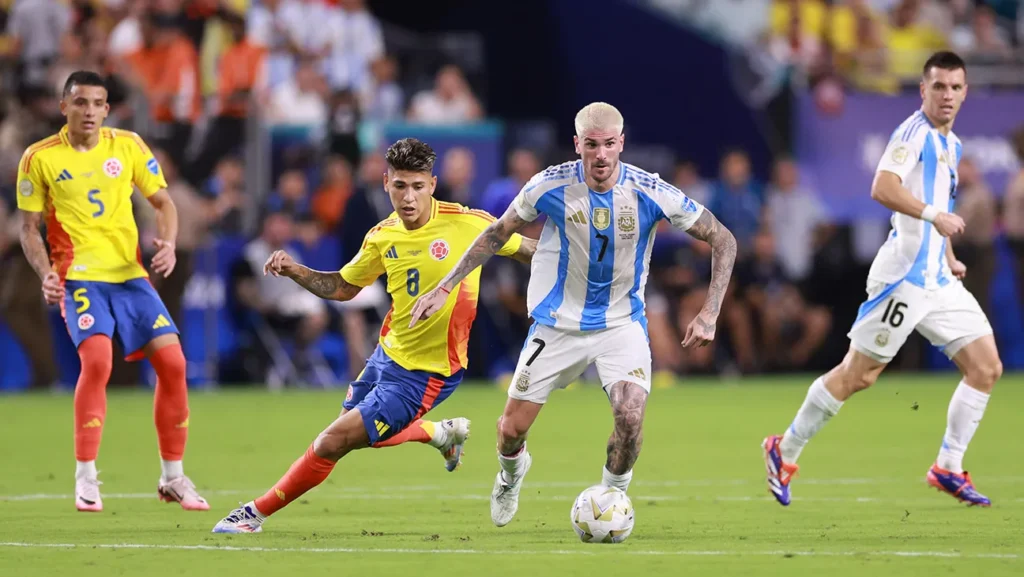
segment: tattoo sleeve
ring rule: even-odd
[[[297,273],[292,277],[295,282],[313,294],[324,299],[340,301],[346,301],[352,299],[360,292],[361,288],[346,281],[339,272],[328,272],[316,271],[300,265]]]
[[[643,440],[642,428],[647,398],[647,392],[635,383],[620,381],[609,388],[609,399],[611,403],[615,426],[613,433],[608,441],[606,467],[612,474],[621,475],[632,469],[641,451]]]
[[[513,234],[528,223],[519,216],[514,207],[510,206],[501,218],[490,224],[478,237],[452,270],[438,285],[450,291],[475,269],[482,265],[500,250],[509,240]],[[536,245],[534,240],[534,249]]]
[[[728,287],[737,255],[737,244],[734,236],[709,210],[705,209],[699,218],[688,230],[688,234],[697,239],[707,242],[712,248],[712,271],[709,290],[702,312],[717,318]]]
[[[41,218],[41,213],[22,211],[22,222],[19,236],[22,248],[27,259],[41,279],[52,271],[49,256],[40,230]]]

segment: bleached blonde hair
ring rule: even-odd
[[[577,136],[582,137],[586,131],[613,131],[617,134],[621,134],[623,129],[624,121],[622,114],[612,105],[602,102],[594,102],[582,108],[575,117],[575,128]]]

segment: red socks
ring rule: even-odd
[[[75,452],[77,461],[96,461],[102,437],[102,432],[106,409],[106,389],[112,369],[112,340],[104,335],[95,335],[86,339],[80,344],[78,351],[81,363],[81,371],[76,385],[74,398],[75,430]]]
[[[429,443],[433,437],[435,426],[433,422],[417,419],[400,432],[386,440],[372,445],[374,448],[378,448],[394,446],[409,442]]]
[[[263,496],[255,500],[255,505],[260,514],[268,516],[283,508],[306,492],[323,482],[329,475],[335,466],[336,462],[317,456],[311,444],[303,456],[296,460],[284,476]]]
[[[186,362],[179,342],[161,348],[153,353],[149,359],[157,375],[157,381],[154,400],[154,419],[156,427],[161,458],[166,461],[182,461],[188,435],[189,416],[186,374]]]

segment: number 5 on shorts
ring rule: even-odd
[[[546,345],[545,341],[540,338],[533,338],[531,342],[535,343],[538,345],[536,349],[524,365],[527,367],[531,366],[534,361],[539,355]]]

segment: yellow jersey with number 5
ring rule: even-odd
[[[346,282],[362,287],[368,286],[383,274],[387,274],[387,290],[392,298],[392,306],[382,325],[379,342],[385,353],[406,370],[421,370],[447,377],[467,366],[468,337],[476,314],[479,291],[480,267],[473,271],[450,293],[443,308],[410,329],[411,311],[419,295],[434,289],[454,267],[480,234],[496,219],[485,211],[470,209],[459,204],[431,200],[431,219],[416,230],[407,230],[395,212],[368,232],[359,252],[340,272]],[[514,234],[497,254],[509,257],[519,251],[523,238],[518,234]]]
[[[131,200],[134,184],[146,198],[167,187],[161,168],[149,148],[136,133],[102,127],[98,144],[90,151],[80,152],[71,147],[66,125],[59,133],[29,146],[18,165],[17,204],[20,210],[43,213],[53,270],[63,279],[117,283],[148,276],[142,263]]]

